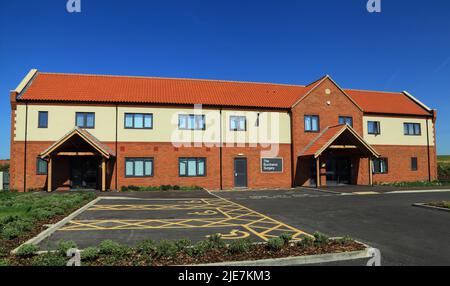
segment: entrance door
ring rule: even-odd
[[[234,163],[234,171],[235,183],[235,187],[239,188],[243,188],[247,187],[247,159],[245,158],[235,158]]]
[[[350,158],[346,157],[337,157],[328,159],[327,158],[326,169],[327,185],[346,185],[351,184],[351,162]]]
[[[98,182],[99,162],[98,158],[89,158],[86,157],[82,158],[73,158],[71,162],[71,173],[72,189],[98,189]]]

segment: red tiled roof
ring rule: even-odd
[[[120,103],[193,104],[199,104],[217,106],[230,106],[253,107],[289,109],[303,96],[314,88],[321,79],[307,86],[295,85],[206,80],[121,76],[88,75],[70,74],[59,74],[38,72],[31,84],[21,95],[18,100],[37,101]],[[431,115],[403,93],[392,93],[368,91],[344,90],[365,112],[396,114]]]
[[[183,104],[197,104],[227,106],[261,107],[276,108],[290,108],[303,93],[304,87],[300,86],[273,84],[230,82],[222,81],[135,77],[57,74],[38,73],[32,84],[25,92],[21,99],[26,100],[65,101],[100,102]]]
[[[109,158],[109,156],[115,156],[115,153],[108,147],[104,144],[99,141],[96,137],[86,130],[78,127],[77,126],[59,140],[53,144],[48,148],[40,154],[41,158],[44,158],[50,155],[50,153],[54,151],[70,138],[77,134],[86,141],[92,146],[98,150],[104,155]]]
[[[343,129],[347,126],[345,125],[335,125],[337,126],[332,126],[327,128],[315,139],[311,142],[309,146],[306,147],[304,152],[300,155],[305,156],[310,156],[314,155],[337,134]]]
[[[431,114],[412,100],[403,93],[387,92],[366,91],[356,90],[344,90],[348,95],[357,102],[357,103],[365,112],[370,113],[402,114],[409,115],[429,115]]]
[[[379,156],[376,150],[365,141],[353,128],[346,124],[337,125],[328,127],[320,134],[308,145],[300,156],[314,156],[316,157],[321,155],[321,153],[340,137],[344,132],[348,132],[348,134],[361,143],[361,145],[375,156]]]

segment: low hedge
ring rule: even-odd
[[[121,191],[124,192],[141,192],[162,191],[186,191],[203,190],[203,188],[198,186],[190,186],[186,187],[186,186],[182,187],[177,185],[171,185],[151,186],[136,186],[130,185],[132,186],[125,186],[121,187]]]
[[[438,176],[439,180],[444,181],[446,181],[450,182],[450,163],[439,163],[438,166]]]

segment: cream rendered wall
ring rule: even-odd
[[[268,112],[246,111],[223,110],[222,114],[223,136],[224,143],[238,143],[261,144],[291,144],[291,136],[290,117],[287,112]],[[245,116],[246,118],[247,127],[246,131],[234,131],[230,130],[230,116]],[[255,125],[259,114],[259,126]]]
[[[75,127],[75,117],[76,112],[95,112],[95,128],[87,130],[101,141],[107,142],[110,141],[115,141],[115,107],[87,106],[33,105],[28,105],[28,141],[56,141],[60,139]],[[25,141],[25,135],[26,105],[17,105],[15,141]],[[48,128],[38,128],[38,111],[48,111]]]
[[[118,141],[123,142],[199,142],[218,143],[220,139],[220,131],[219,116],[216,110],[197,110],[186,108],[168,108],[124,107],[119,107],[118,112]],[[153,129],[125,129],[125,113],[138,113],[153,114]],[[197,130],[193,131],[187,130],[178,130],[178,118],[180,114],[192,114],[205,115],[206,125],[207,130]]]
[[[161,107],[123,107],[118,107],[118,142],[202,142],[216,144],[220,143],[220,113],[218,109],[171,108]],[[28,141],[56,141],[60,139],[75,127],[75,112],[95,112],[95,128],[87,130],[102,142],[114,142],[116,137],[116,106],[87,106],[49,105],[28,105]],[[222,135],[224,143],[241,143],[290,144],[290,118],[288,112],[269,112],[222,110]],[[178,130],[178,114],[204,114],[206,119],[206,130],[194,131]],[[153,129],[125,129],[124,123],[125,119],[125,113],[153,113]],[[25,141],[25,122],[26,106],[20,103],[17,107],[15,141]],[[247,117],[247,131],[230,131],[230,118],[234,115]],[[48,111],[48,128],[38,129],[38,111]],[[255,125],[259,113],[259,128]]]
[[[185,108],[162,108],[128,107],[119,107],[119,130],[118,141],[125,142],[200,142],[218,144],[220,141],[220,111],[217,109],[204,109],[200,110]],[[272,143],[290,144],[290,118],[288,112],[260,112],[260,127],[255,126],[259,112],[253,111],[222,110],[222,137],[224,143]],[[178,130],[178,119],[180,114],[201,114],[205,115],[206,125],[206,130],[201,131]],[[124,129],[125,113],[138,113],[153,114],[153,129]],[[247,120],[247,131],[230,131],[230,116],[246,116]]]
[[[431,119],[421,119],[405,118],[393,117],[371,116],[364,116],[363,119],[364,139],[371,145],[396,145],[419,146],[427,146],[427,123],[429,130],[429,138],[430,146],[434,146],[434,127]],[[417,123],[421,124],[421,136],[416,136],[404,135],[404,123]],[[381,135],[376,135],[368,134],[368,121],[379,121],[380,123]]]

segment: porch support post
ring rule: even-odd
[[[321,170],[320,165],[320,156],[316,158],[316,186],[318,189],[321,185],[321,177],[320,168]]]
[[[106,160],[103,156],[102,159],[102,186],[101,191],[104,192],[106,191]]]
[[[47,172],[47,192],[52,192],[52,178],[53,178],[52,174],[53,160],[51,156],[49,158]]]
[[[369,162],[368,164],[369,168],[369,185],[372,186],[373,186],[373,171],[372,173],[373,167],[373,162],[371,157],[368,158]]]

